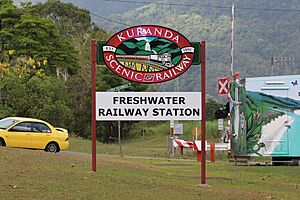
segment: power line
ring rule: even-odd
[[[184,6],[189,7],[196,6],[200,6],[204,8],[212,8],[227,9],[231,9],[231,7],[227,6],[216,6],[210,5],[192,4],[188,4],[170,3],[157,2],[145,1],[138,1],[120,0],[104,0],[107,1],[112,2],[131,3],[138,3],[143,4],[147,3],[160,5],[179,6]],[[263,8],[255,8],[245,7],[241,7],[239,8],[237,7],[234,9],[239,10],[249,10],[268,11],[287,12],[300,12],[300,10],[294,9],[281,9]],[[93,13],[89,11],[86,11],[86,13],[88,13],[91,15],[107,21],[126,26],[130,26],[129,24],[109,18]]]
[[[95,14],[90,12],[85,12],[88,13],[93,16],[106,20],[114,23],[126,26],[130,26],[130,25],[119,21],[108,18],[100,15]]]
[[[199,6],[207,8],[216,8],[231,9],[231,7],[225,6],[214,6],[206,5],[204,6],[200,4],[188,4],[172,3],[155,2],[149,1],[137,1],[121,0],[106,0],[104,1],[114,2],[129,3],[133,3],[148,4],[146,3],[153,4],[162,5],[177,6],[181,6],[190,7]]]
[[[171,3],[156,2],[148,1],[138,1],[120,0],[104,0],[106,1],[113,2],[130,3],[134,3],[147,4],[145,3],[160,5],[179,6],[192,7],[196,6],[200,6],[200,8],[210,8],[227,9],[231,9],[231,6],[224,6],[210,5],[192,4]],[[289,9],[271,8],[264,8],[246,7],[237,7],[234,9],[239,10],[248,10],[265,11],[284,12],[300,12],[300,9]]]

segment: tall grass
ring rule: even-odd
[[[139,138],[143,136],[142,129],[143,131],[144,128],[145,132],[144,134],[145,138],[150,138],[158,136],[166,136],[170,134],[170,122],[168,121],[160,122],[152,121],[148,121],[146,122],[142,122],[138,123],[132,128],[128,134],[130,139],[134,139]],[[180,121],[177,123],[183,124],[183,134],[179,135],[179,138],[187,140],[191,140],[195,139],[192,133],[193,128],[197,127],[201,128],[201,121]],[[218,142],[222,135],[222,133],[218,131],[218,127],[217,120],[213,120],[211,121],[207,121],[206,124],[206,136],[207,140],[216,142],[217,140]],[[202,135],[198,135],[198,139],[200,139]]]

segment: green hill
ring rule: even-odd
[[[63,0],[63,2],[70,2],[80,7],[88,9],[92,12],[93,21],[103,29],[114,32],[129,26],[144,24],[154,24],[169,27],[174,29],[185,35],[191,41],[198,41],[205,40],[207,44],[207,66],[208,92],[214,96],[217,96],[217,79],[230,73],[231,1],[232,0],[204,0],[200,2],[197,0],[179,0],[175,2],[171,0],[153,1],[150,2],[145,0],[133,2],[125,1],[121,1]],[[235,51],[234,56],[234,71],[239,71],[242,77],[247,77],[266,76],[271,75],[271,66],[270,61],[271,57],[279,57],[284,58],[294,57],[296,61],[293,65],[284,65],[283,62],[275,62],[274,71],[274,75],[299,74],[300,68],[297,59],[300,48],[300,42],[299,37],[300,31],[298,23],[300,19],[298,11],[300,7],[298,0],[283,1],[279,0],[266,1],[255,0],[246,0],[236,2],[236,16],[234,42]],[[180,91],[200,91],[200,67],[194,66],[179,78]],[[159,85],[160,90],[164,90],[169,91],[174,90],[174,82],[168,82]]]
[[[236,1],[236,16],[234,42],[235,51],[234,58],[234,71],[239,71],[242,77],[268,76],[271,75],[271,68],[270,61],[271,57],[294,57],[296,61],[295,66],[275,63],[274,70],[274,75],[295,74],[300,74],[300,68],[297,61],[297,56],[300,49],[299,42],[300,29],[297,24],[300,19],[299,13],[288,10],[296,10],[300,6],[297,0],[285,1],[281,1],[277,0],[265,2],[254,0]],[[231,7],[231,1],[227,0],[205,0],[200,2],[195,0],[180,0],[175,3],[170,0],[165,0],[160,4],[152,3],[126,12],[112,15],[112,19],[131,25],[148,24],[156,24],[172,28],[183,34],[191,41],[198,41],[205,40],[207,44],[207,75],[208,81],[207,86],[210,94],[217,96],[217,81],[218,77],[226,76],[230,71]],[[193,90],[200,91],[199,75],[200,71],[199,67],[194,66],[184,75],[180,77],[180,90],[188,91]],[[171,82],[160,85],[161,90],[174,90],[174,84]],[[124,25],[112,23],[109,28],[111,30],[118,30],[124,28]],[[132,5],[130,3],[118,2],[124,6]]]

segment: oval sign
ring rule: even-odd
[[[112,36],[103,47],[103,53],[104,61],[108,68],[116,74],[125,79],[136,82],[145,83],[157,83],[171,80],[183,74],[192,64],[194,57],[194,49],[189,41],[181,34],[171,29],[162,26],[146,25],[138,26],[128,28],[121,31]]]

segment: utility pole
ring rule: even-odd
[[[235,11],[234,0],[232,0],[232,8],[231,23],[231,71],[230,69],[232,78],[234,74],[234,71],[233,64],[234,62],[234,58],[233,60],[234,54],[234,29],[235,15]]]
[[[271,76],[272,76],[276,75],[274,73],[274,67],[276,64],[276,62],[278,66],[294,66],[295,62],[295,61],[294,57],[279,57],[279,55],[276,59],[275,55],[273,58],[272,56],[270,60],[271,70]]]
[[[123,157],[122,149],[121,140],[121,122],[122,121],[118,120],[118,138],[119,148],[120,156]]]
[[[118,136],[119,150],[120,156],[123,157],[122,147],[121,140],[121,122],[122,121],[118,120]],[[118,89],[118,92],[120,92],[120,89]]]
[[[234,75],[234,69],[233,65],[234,61],[234,32],[235,14],[235,9],[234,0],[232,0],[232,6],[231,23],[231,60],[230,75],[228,76],[228,80],[230,84],[230,80],[235,80]],[[227,125],[229,127],[227,128],[228,130],[226,134],[227,138],[227,142],[231,143],[230,142],[230,136],[231,116],[229,111],[228,116],[228,121]],[[230,95],[230,87],[228,92],[227,99],[227,100],[230,105],[231,98]]]
[[[170,134],[171,150],[172,156],[174,156],[175,155],[174,142],[176,138],[175,139],[174,128],[176,123],[177,125],[178,121],[176,120],[170,120]],[[179,92],[179,77],[177,77],[174,82],[174,90],[175,92]]]

